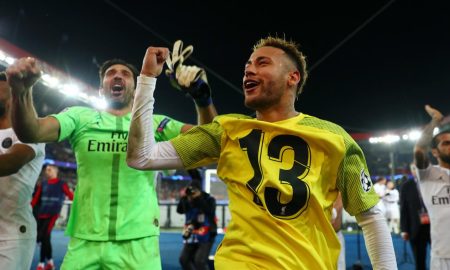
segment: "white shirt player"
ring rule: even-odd
[[[432,257],[450,259],[450,234],[449,230],[450,226],[450,170],[436,165],[429,165],[426,169],[418,170],[418,179],[420,182],[420,188],[424,203],[428,211],[430,219],[432,248],[431,249]]]
[[[36,236],[36,221],[32,214],[31,201],[34,188],[42,167],[45,156],[45,144],[26,144],[34,150],[35,154],[35,158],[26,164],[16,173],[8,176],[0,177],[0,240],[34,239]],[[0,129],[0,154],[4,154],[15,144],[21,144],[11,127],[6,129]]]

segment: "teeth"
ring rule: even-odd
[[[252,81],[247,81],[249,82],[245,82],[245,87],[248,88],[253,87],[257,85],[257,83]]]
[[[112,90],[117,91],[119,91],[123,89],[123,86],[118,84],[112,86]]]

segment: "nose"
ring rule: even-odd
[[[247,65],[245,68],[244,72],[244,76],[247,77],[251,76],[249,75],[254,75],[255,73],[255,72],[251,65]]]

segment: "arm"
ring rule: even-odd
[[[53,117],[38,118],[33,104],[32,93],[32,86],[37,82],[41,75],[41,71],[38,67],[35,59],[29,57],[27,58],[22,58],[7,68],[7,78],[12,90],[12,125],[19,139],[24,142],[53,142],[57,141],[59,134],[59,122]]]
[[[168,54],[167,48],[159,48],[149,47],[146,52],[144,58],[141,72],[141,76],[139,76],[132,109],[132,118],[129,133],[127,155],[127,164],[133,168],[143,170],[168,169],[175,169],[184,167],[177,153],[170,142],[166,142],[156,143],[154,137],[153,120],[152,122],[154,99],[153,94],[156,83],[156,78],[161,72],[164,61]]]
[[[343,207],[342,198],[340,193],[340,191],[336,200],[333,205],[333,210],[334,208],[336,212],[336,216],[332,221],[332,225],[335,232],[337,232],[341,229],[342,223],[342,217]]]
[[[211,123],[215,116],[217,116],[217,112],[212,102],[210,85],[209,86],[205,70],[196,66],[188,66],[183,64],[186,59],[193,53],[193,46],[191,45],[183,49],[183,43],[181,40],[177,40],[174,44],[172,54],[169,54],[166,60],[167,66],[165,74],[169,77],[171,85],[175,88],[190,96],[195,102],[197,114],[197,125]],[[182,132],[188,130],[191,126],[187,125]]]
[[[425,109],[430,116],[431,116],[431,120],[429,124],[425,127],[420,138],[416,143],[414,149],[414,163],[418,169],[423,169],[427,168],[429,164],[428,153],[433,136],[433,129],[439,125],[443,117],[443,115],[437,110],[426,104]]]
[[[33,197],[31,202],[31,206],[34,208],[38,203],[42,192],[42,186],[43,185],[39,184],[38,183],[36,191]]]
[[[19,144],[14,144],[8,152],[0,155],[0,176],[6,176],[17,173],[23,166],[29,162],[34,159],[35,155],[36,155],[33,149],[29,146],[25,144]]]
[[[200,125],[210,123],[212,122],[215,116],[217,116],[217,112],[212,102],[210,104],[205,107],[202,107],[196,104],[197,120],[197,124]],[[185,124],[181,129],[181,133],[184,133],[192,128],[194,125],[189,124]]]
[[[179,202],[177,206],[177,213],[182,214],[186,213],[188,209],[189,205],[188,201],[186,196],[182,196],[184,197],[181,197]]]
[[[383,269],[390,270],[397,269],[396,259],[391,236],[387,226],[387,224],[381,211],[375,206],[367,211],[357,215],[356,218],[359,226],[361,226],[364,236],[367,250],[373,267],[373,269]]]
[[[74,194],[73,196],[73,192],[72,192],[67,184],[68,183],[63,183],[63,191],[65,195],[70,199],[68,200],[73,200]]]

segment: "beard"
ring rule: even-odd
[[[439,158],[444,162],[448,164],[450,164],[450,155],[448,155],[444,154],[439,151]]]
[[[109,104],[110,107],[114,109],[119,110],[124,108],[128,106],[128,103],[126,103],[122,101],[110,101]]]
[[[246,98],[244,103],[246,107],[251,109],[254,110],[261,110],[269,108],[280,101],[282,94],[282,92],[277,90],[277,86],[275,83],[271,83],[267,86],[269,87],[263,87],[261,84],[258,96],[254,97],[253,98],[248,100],[247,98]],[[276,89],[276,91],[272,91],[272,89]]]

